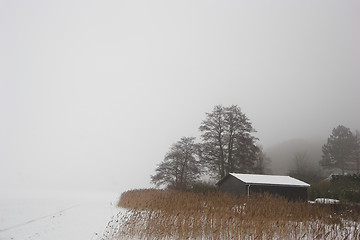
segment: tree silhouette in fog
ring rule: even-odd
[[[320,165],[325,168],[330,170],[337,169],[341,169],[343,176],[347,170],[352,172],[356,171],[359,172],[359,154],[360,142],[357,134],[353,134],[350,129],[342,125],[340,125],[333,129],[332,133],[328,139],[326,144],[322,148],[322,158],[320,162]]]
[[[215,107],[211,113],[206,113],[206,118],[200,125],[202,143],[195,143],[195,137],[184,137],[179,141],[172,145],[169,151],[165,156],[164,160],[157,166],[155,175],[151,176],[151,182],[157,186],[165,185],[170,188],[177,189],[186,189],[192,186],[199,178],[202,173],[206,173],[207,177],[212,177],[218,180],[231,172],[242,173],[264,173],[266,166],[270,163],[270,158],[263,153],[261,146],[256,144],[257,138],[252,135],[255,131],[250,121],[237,105],[233,105],[227,108],[220,105]]]
[[[220,105],[214,107],[213,111],[210,113],[206,113],[206,118],[201,124],[200,128],[202,141],[201,148],[201,162],[218,178],[222,178],[231,172],[246,173],[255,172],[262,173],[263,169],[263,166],[259,165],[257,159],[263,155],[259,154],[261,150],[256,144],[256,138],[252,135],[255,131],[250,121],[237,105],[233,105],[229,107],[224,107]]]
[[[156,174],[151,177],[151,182],[158,186],[165,185],[169,188],[176,189],[185,189],[192,185],[199,178],[200,172],[200,168],[198,158],[197,156],[198,152],[198,144],[195,143],[195,137],[183,137],[179,141],[172,145],[169,152],[165,156],[164,160],[160,163],[156,169]]]
[[[307,152],[298,152],[294,154],[292,161],[292,165],[290,169],[288,174],[292,177],[299,179],[306,182],[311,183],[317,182],[323,178],[322,174],[319,168],[310,158],[310,157]]]

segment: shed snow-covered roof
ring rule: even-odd
[[[232,173],[228,174],[238,179],[246,184],[263,185],[282,185],[298,187],[310,187],[310,185],[304,182],[289,176],[271,175],[250,174],[245,174]],[[220,183],[223,179],[218,182]]]

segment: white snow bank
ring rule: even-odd
[[[324,198],[316,198],[314,202],[314,203],[327,204],[339,204],[340,202],[340,201],[336,199]]]

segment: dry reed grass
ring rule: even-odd
[[[119,214],[110,222],[102,239],[360,239],[360,221],[359,208],[340,205],[335,206],[323,205],[314,205],[304,202],[289,202],[284,198],[267,195],[260,195],[240,198],[218,192],[205,194],[149,189],[133,190],[123,193],[119,202],[120,207],[128,209],[125,214]]]

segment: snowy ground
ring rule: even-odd
[[[116,202],[121,193],[87,192],[74,192],[28,191],[15,191],[0,191],[0,240],[28,240],[32,239],[37,240],[47,239],[56,240],[82,240],[99,239],[110,219],[120,211],[116,206]]]

